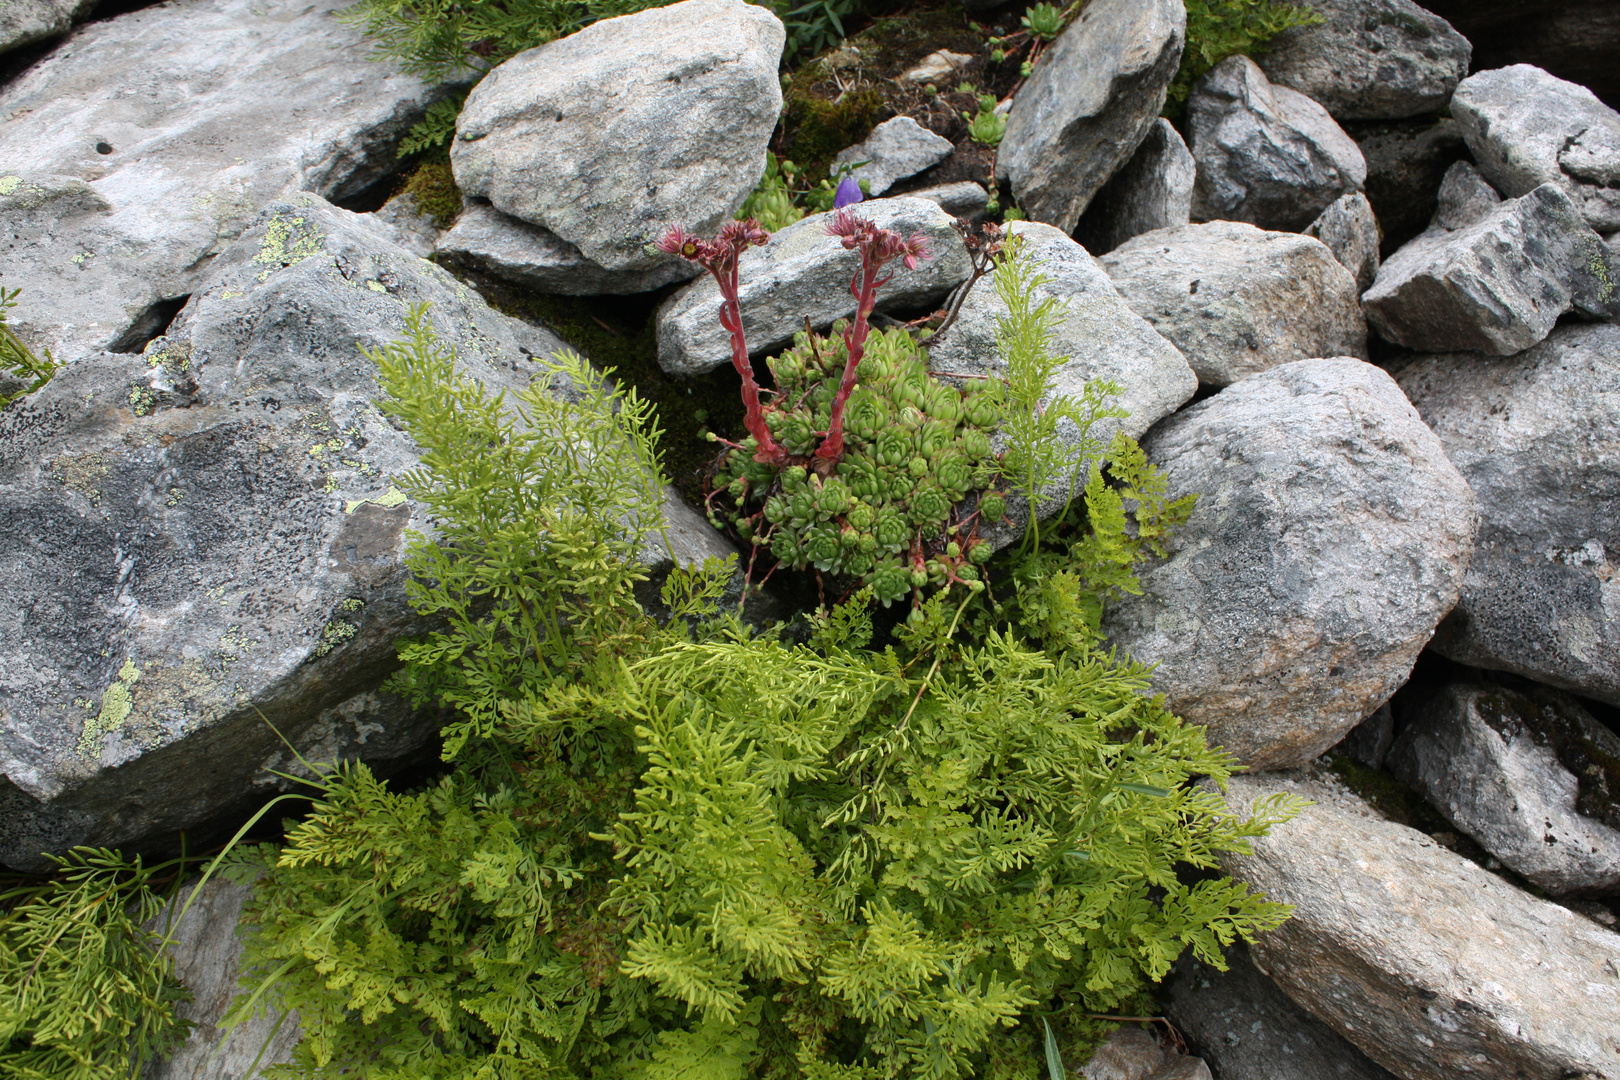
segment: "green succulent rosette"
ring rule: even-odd
[[[967,527],[952,532],[957,505],[980,492],[971,522],[999,520],[1006,510],[1002,496],[986,489],[995,476],[991,431],[1001,419],[1005,387],[997,380],[966,380],[960,388],[930,376],[923,347],[903,328],[872,331],[857,370],[858,383],[845,404],[845,456],[827,476],[817,474],[812,457],[825,433],[847,357],[841,323],[826,336],[798,333],[792,347],[769,362],[777,382],[776,396],[763,407],[766,425],[788,454],[805,462],[780,469],[753,461],[756,445],[751,438],[724,454],[711,485],[710,518],[715,525],[764,548],[785,566],[859,580],[885,605],[910,596],[917,587],[954,580],[974,581],[991,548]]]

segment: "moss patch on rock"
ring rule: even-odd
[[[396,194],[411,194],[420,210],[431,218],[439,228],[449,228],[463,208],[463,195],[456,184],[448,157],[430,159],[417,166],[408,176]]]

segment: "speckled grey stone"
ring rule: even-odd
[[[1440,687],[1403,709],[1404,729],[1389,755],[1389,771],[1426,797],[1441,814],[1509,868],[1554,896],[1609,893],[1620,887],[1620,740],[1572,699],[1558,692],[1455,683]]]
[[[1253,960],[1283,991],[1382,1066],[1408,1080],[1512,1080],[1566,1077],[1593,1079],[1620,1075],[1620,936],[1559,905],[1532,897],[1412,829],[1384,821],[1353,795],[1323,782],[1258,775],[1231,780],[1229,802],[1241,813],[1268,794],[1298,794],[1316,803],[1254,844],[1254,854],[1224,856],[1222,869],[1277,901],[1294,905],[1293,917],[1252,945]]]
[[[870,197],[881,196],[897,181],[910,177],[941,161],[953,151],[952,142],[921,126],[910,116],[896,116],[877,125],[865,141],[838,152],[834,161],[840,163],[867,162],[849,173],[855,180],[867,182]]]
[[[1364,194],[1358,192],[1339,197],[1319,217],[1303,230],[1303,234],[1322,241],[1355,279],[1357,290],[1364,291],[1374,282],[1379,268],[1380,229],[1369,202]]]
[[[1244,223],[1219,221],[1158,230],[1138,236],[1101,258],[1101,263],[1129,305],[1183,352],[1202,384],[1219,387],[1290,361],[1343,355],[1367,359],[1366,329],[1353,276],[1319,240],[1294,233],[1265,231]]]
[[[1501,196],[1484,178],[1471,162],[1459,161],[1450,166],[1443,177],[1437,196],[1437,204],[1432,226],[1451,231],[1467,228],[1488,216],[1502,201]]]
[[[1283,30],[1255,58],[1273,83],[1294,89],[1322,105],[1338,120],[1389,120],[1434,113],[1443,110],[1460,80],[1468,73],[1471,44],[1447,22],[1409,0],[1310,0],[1309,6],[1320,18],[1320,23]]]
[[[499,211],[549,229],[607,271],[645,270],[674,258],[645,249],[673,224],[706,236],[731,217],[764,173],[766,147],[782,105],[778,66],[786,35],[781,22],[770,10],[738,0],[686,0],[610,19],[511,57],[484,77],[465,102],[450,153],[456,181],[465,195],[487,198]]]
[[[1572,198],[1589,224],[1601,233],[1620,228],[1620,115],[1583,86],[1556,78],[1537,66],[1520,64],[1476,73],[1457,86],[1451,110],[1483,174],[1505,197],[1518,197],[1545,183],[1556,183]]]
[[[1102,255],[1134,237],[1153,230],[1188,224],[1197,165],[1173,126],[1162,117],[1156,121],[1131,159],[1104,185],[1081,218],[1073,236],[1094,255]]]
[[[1227,58],[1196,83],[1188,99],[1187,112],[1191,150],[1198,166],[1191,213],[1194,221],[1220,220],[1245,221],[1267,229],[1296,230],[1304,228],[1339,196],[1362,189],[1367,177],[1366,163],[1359,148],[1320,105],[1296,91],[1270,84],[1262,70],[1251,59],[1240,55]]]
[[[1174,494],[1198,494],[1192,516],[1172,537],[1170,555],[1141,573],[1142,596],[1124,598],[1106,613],[1103,628],[1111,641],[1139,661],[1158,664],[1153,683],[1180,716],[1208,727],[1210,739],[1256,770],[1292,767],[1319,755],[1392,695],[1456,598],[1473,544],[1476,520],[1469,488],[1394,381],[1379,368],[1350,358],[1301,360],[1247,378],[1161,422],[1142,443]]]
[[[1620,326],[1572,324],[1555,329],[1546,341],[1508,360],[1463,353],[1424,357],[1399,372],[1399,381],[1478,496],[1482,520],[1478,551],[1465,579],[1457,610],[1440,628],[1433,647],[1446,656],[1473,666],[1510,671],[1599,700],[1620,705],[1620,570],[1616,538],[1620,536]]]
[[[997,157],[997,173],[1010,179],[1016,199],[1030,218],[1071,233],[1097,191],[1131,156],[1154,125],[1165,102],[1168,86],[1178,67],[1185,40],[1186,14],[1181,0],[1091,0],[1044,53],[1029,80],[1017,91]]]
[[[8,0],[0,9],[0,54],[8,51],[65,33],[77,22],[88,16],[97,0]]]

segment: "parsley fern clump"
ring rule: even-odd
[[[985,567],[975,589],[919,591],[914,608],[879,648],[870,586],[813,619],[805,642],[750,628],[717,607],[733,569],[729,560],[672,572],[661,588],[667,620],[650,619],[636,597],[646,575],[637,556],[659,527],[656,428],[647,407],[568,354],[542,365],[535,388],[506,402],[468,379],[418,310],[403,341],[376,355],[389,410],[424,448],[421,466],[399,482],[433,513],[440,536],[412,542],[413,600],[445,628],[404,648],[396,689],[457,709],[444,749],[453,769],[426,790],[397,792],[357,764],[323,771],[313,812],[290,830],[285,847],[261,846],[234,859],[232,873],[262,875],[246,914],[250,993],[235,1006],[237,1019],[267,1005],[297,1010],[305,1036],[284,1076],[371,1080],[560,1077],[672,1080],[1035,1077],[1042,1061],[1081,1060],[1112,1014],[1148,1009],[1148,990],[1186,947],[1219,966],[1221,946],[1279,924],[1287,910],[1207,872],[1292,811],[1278,799],[1239,819],[1201,778],[1223,783],[1233,762],[1149,695],[1148,670],[1101,650],[1095,620],[1106,594],[1136,587],[1130,569],[1181,510],[1139,452],[1117,441],[1107,470],[1093,461],[1076,523]],[[750,458],[830,455],[771,430],[762,405]],[[845,354],[907,362],[913,347],[888,335],[845,332]],[[723,277],[752,234],[744,227],[707,251]],[[844,454],[859,453],[860,410],[850,394]]]

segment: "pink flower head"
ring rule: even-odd
[[[704,240],[687,233],[680,226],[671,226],[656,243],[657,249],[695,263],[717,274],[726,274],[735,268],[736,262],[742,251],[751,246],[761,246],[768,242],[769,234],[753,218],[746,221],[727,221],[714,240]]]

